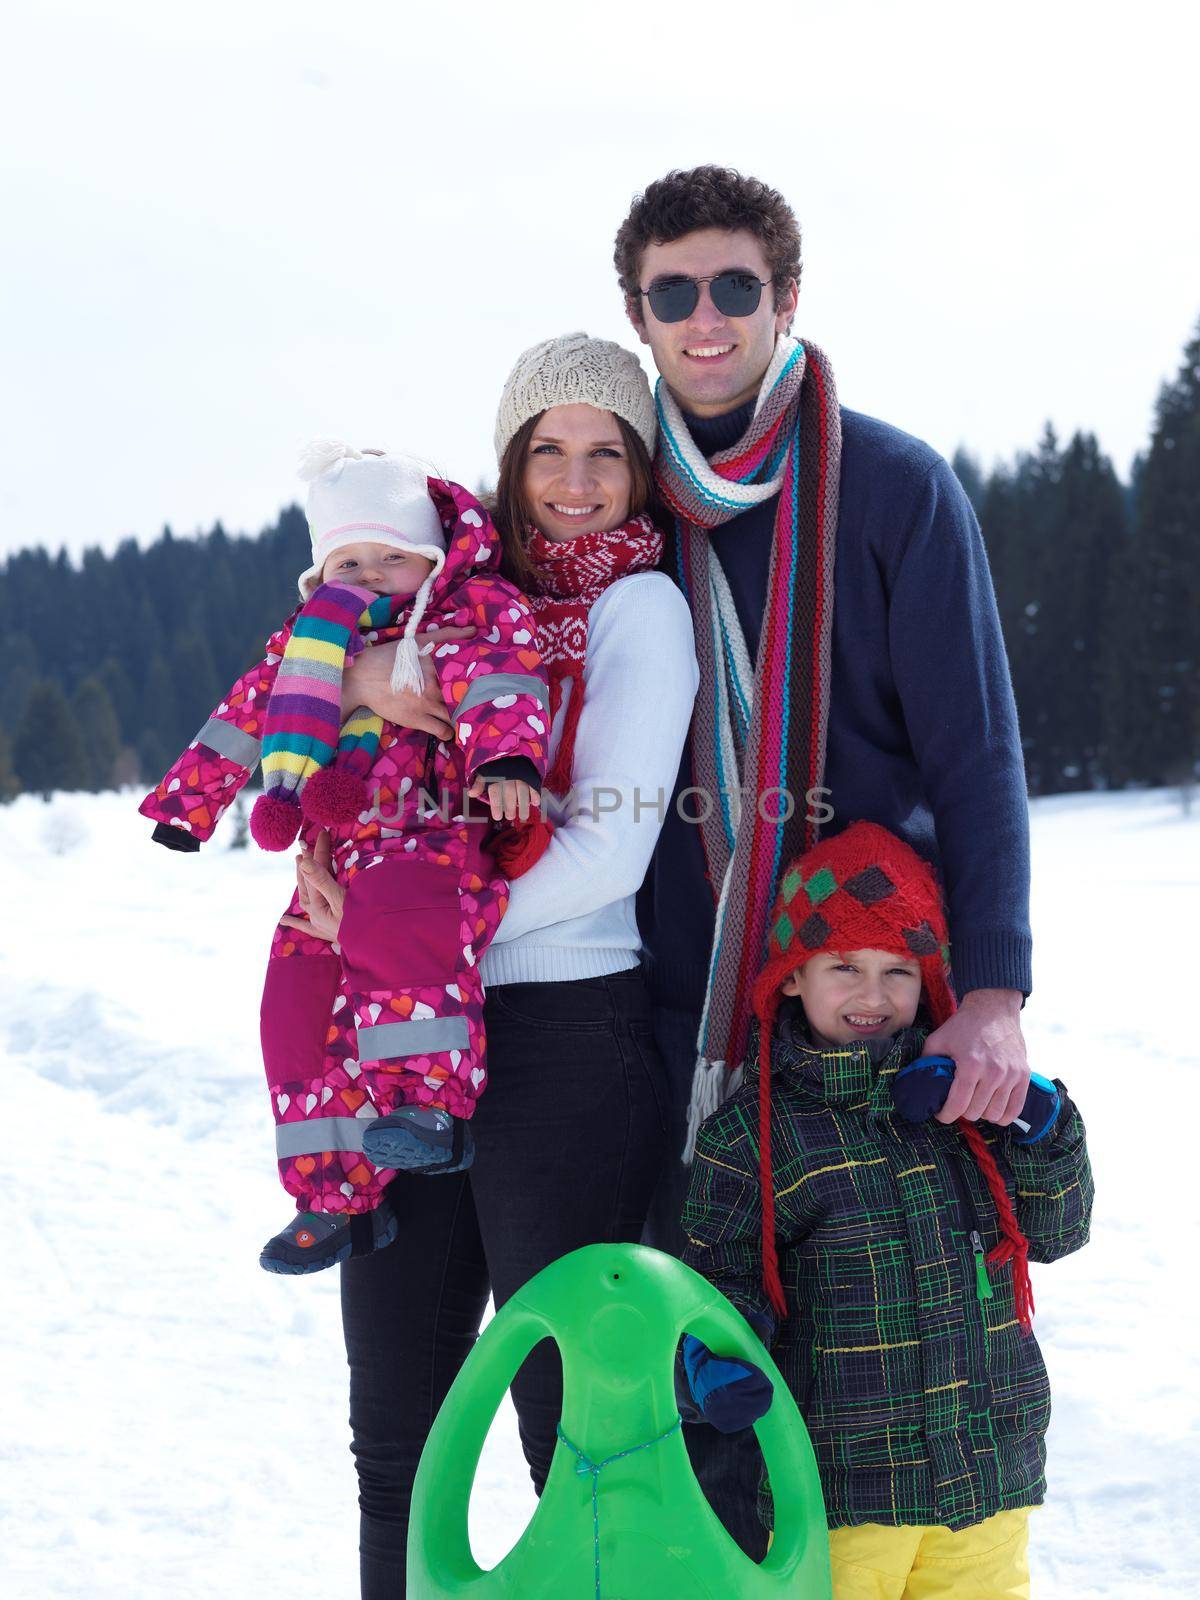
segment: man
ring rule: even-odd
[[[1010,678],[984,549],[972,508],[949,467],[930,447],[886,424],[837,406],[829,364],[820,352],[789,339],[800,279],[800,230],[785,200],[762,182],[708,165],[662,178],[637,198],[616,236],[615,261],[630,321],[660,370],[658,488],[677,516],[671,567],[693,606],[702,679],[690,744],[639,909],[656,1009],[656,1033],[676,1090],[677,1142],[735,1086],[749,1028],[749,978],[760,969],[780,864],[860,817],[889,827],[939,867],[945,883],[959,1010],[928,1039],[928,1050],[956,1060],[954,1086],[940,1116],[1007,1124],[1021,1111],[1029,1076],[1019,1017],[1031,984],[1028,823],[1023,764]],[[751,1554],[762,1550],[750,1507],[756,1465],[700,1469],[727,1524]],[[647,1241],[677,1253],[686,1168],[680,1163],[663,1182],[647,1232]]]

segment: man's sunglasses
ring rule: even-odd
[[[709,284],[712,303],[723,316],[742,317],[751,315],[758,309],[763,288],[773,280],[759,280],[747,271],[727,270],[711,277],[694,278],[683,276],[665,277],[656,281],[646,290],[639,289],[639,294],[645,296],[656,319],[663,323],[675,323],[684,320],[692,314],[698,304],[701,284]]]

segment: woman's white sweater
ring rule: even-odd
[[[530,871],[512,883],[509,908],[480,965],[485,985],[569,980],[611,974],[638,964],[641,943],[633,907],[672,795],[698,683],[691,614],[684,597],[665,574],[651,571],[618,579],[591,605],[584,676],[585,697],[576,732],[571,809],[558,822],[548,849]],[[551,730],[550,761],[555,757],[572,684]]]

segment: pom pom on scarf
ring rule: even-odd
[[[257,844],[265,850],[276,852],[288,849],[297,838],[303,818],[298,804],[269,794],[263,794],[256,801],[250,816],[250,830]]]
[[[357,774],[335,767],[318,770],[307,781],[301,793],[301,809],[307,819],[321,826],[348,826],[368,807],[370,798],[367,784]]]

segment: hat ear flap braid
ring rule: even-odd
[[[776,1241],[770,1117],[771,1047],[778,1004],[778,991],[774,991],[766,1001],[760,1014],[759,1146],[760,1188],[762,1212],[762,1236],[763,1282],[772,1308],[781,1320],[786,1317],[786,1303],[780,1276]]]
[[[1015,1314],[1022,1331],[1027,1334],[1031,1332],[1034,1303],[1028,1265],[1028,1243],[1020,1227],[1011,1201],[994,1157],[977,1125],[960,1118],[957,1125],[974,1156],[996,1207],[1002,1239],[987,1256],[988,1263],[1000,1265],[1007,1261],[1012,1263]]]

